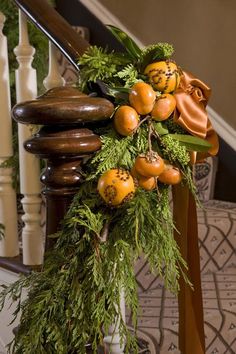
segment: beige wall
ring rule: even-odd
[[[213,91],[210,104],[215,111],[224,118],[235,130],[236,128],[235,106],[236,98],[236,0],[98,0],[105,6],[138,38],[146,45],[160,41],[165,41],[173,44],[175,48],[175,59],[180,66],[186,70],[191,71],[210,86]]]

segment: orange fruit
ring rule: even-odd
[[[128,171],[119,168],[115,168],[107,171],[99,178],[97,187],[100,195],[107,204],[111,206],[118,206],[133,197],[135,190],[135,186],[134,181],[132,177]]]
[[[151,112],[152,119],[156,120],[157,121],[162,121],[168,119],[174,110],[176,106],[176,100],[174,96],[168,93],[164,94],[162,94],[156,101],[154,105],[153,109]]]
[[[156,186],[156,178],[154,177],[146,177],[142,176],[136,171],[135,166],[133,166],[130,172],[131,174],[134,179],[136,186],[139,186],[146,190],[153,190]]]
[[[156,188],[156,181],[155,177],[140,177],[138,180],[138,185],[144,189],[148,191],[152,190]]]
[[[158,176],[163,172],[164,168],[164,162],[162,158],[158,155],[156,154],[151,157],[148,156],[140,155],[136,158],[134,166],[136,170],[141,176],[150,177],[154,177]]]
[[[148,76],[150,82],[156,90],[160,91],[164,93],[167,93],[175,91],[178,87],[180,82],[180,73],[178,68],[176,64],[173,62],[166,60],[168,61],[161,61],[152,63],[148,65],[147,66],[144,71],[144,74]]]
[[[139,117],[135,109],[129,106],[123,106],[119,107],[115,113],[114,118],[114,125],[115,129],[120,135],[125,136],[132,135],[132,134],[137,127],[139,122]]]
[[[152,110],[155,102],[156,96],[156,94],[152,87],[148,84],[143,82],[137,82],[137,83],[133,85],[129,94],[129,100],[130,104],[139,114],[144,115],[150,113]]]
[[[176,167],[171,164],[167,161],[165,160],[164,166],[164,170],[159,176],[158,180],[163,183],[171,185],[177,184],[181,182],[182,178],[181,172],[180,172],[179,168]]]

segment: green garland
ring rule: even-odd
[[[94,354],[116,318],[122,344],[126,343],[125,353],[138,353],[137,341],[127,328],[121,316],[120,299],[122,289],[124,290],[126,305],[131,311],[134,329],[137,329],[137,317],[139,309],[136,282],[133,266],[135,261],[140,254],[144,254],[152,272],[161,275],[167,288],[176,294],[179,289],[179,279],[181,275],[191,285],[186,275],[187,266],[181,255],[173,235],[174,225],[169,203],[169,186],[158,182],[158,189],[147,191],[137,187],[134,197],[116,208],[109,207],[98,194],[97,187],[98,178],[105,172],[114,168],[130,170],[137,156],[152,149],[177,166],[183,172],[183,182],[195,193],[189,161],[189,149],[202,151],[209,149],[209,145],[203,140],[190,136],[175,124],[171,118],[164,122],[151,122],[148,116],[141,121],[134,135],[122,137],[116,132],[111,122],[104,128],[98,129],[97,133],[101,135],[102,148],[87,164],[87,168],[84,172],[85,180],[74,200],[62,224],[61,230],[54,236],[57,240],[54,248],[47,255],[41,272],[22,277],[15,283],[7,287],[3,286],[0,298],[0,307],[3,307],[7,297],[17,302],[16,316],[21,310],[21,321],[17,334],[9,347],[14,353],[41,354],[55,353],[60,354],[76,353],[86,354],[85,345],[91,342]],[[129,88],[138,81],[148,79],[143,74],[143,67],[154,60],[169,59],[174,49],[168,44],[163,43],[140,50],[137,46],[125,33],[113,27],[110,29],[124,45],[127,50],[126,54],[109,53],[104,49],[92,47],[80,58],[81,72],[80,86],[88,93],[89,89],[88,81],[93,82],[97,88],[105,90],[105,95],[114,99],[116,105],[128,103]],[[22,290],[27,288],[28,298],[22,302]]]

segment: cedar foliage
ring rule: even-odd
[[[55,248],[46,255],[42,271],[22,278],[8,287],[3,287],[0,306],[4,305],[5,300],[9,297],[18,303],[15,315],[21,310],[21,322],[18,333],[10,346],[14,353],[68,353],[85,353],[85,343],[92,342],[94,354],[115,318],[119,318],[119,331],[122,341],[126,341],[126,353],[137,352],[137,344],[135,338],[131,335],[121,317],[120,300],[120,290],[124,288],[126,306],[131,309],[134,328],[137,324],[138,305],[137,288],[133,265],[138,256],[144,254],[153,273],[162,275],[166,287],[177,294],[179,287],[178,281],[181,274],[184,276],[187,266],[182,258],[173,236],[173,223],[169,203],[168,186],[160,185],[158,194],[154,191],[147,192],[139,188],[133,199],[114,209],[107,206],[98,196],[96,188],[98,175],[107,170],[115,167],[130,168],[137,154],[147,149],[147,124],[143,123],[135,136],[120,138],[111,126],[102,137],[102,148],[88,164],[87,179],[76,196],[63,222],[61,230],[55,236],[57,240]],[[106,242],[101,242],[104,225],[109,225],[109,234]],[[22,303],[21,294],[26,287],[29,296]]]
[[[181,255],[173,234],[174,226],[169,201],[169,187],[158,182],[158,190],[147,191],[137,188],[134,198],[115,208],[108,207],[99,196],[97,190],[97,180],[102,173],[113,168],[121,168],[130,170],[137,155],[144,154],[151,149],[180,168],[184,176],[183,183],[187,183],[193,193],[195,193],[189,162],[189,150],[207,151],[210,147],[204,140],[193,137],[185,132],[180,132],[173,121],[169,123],[156,123],[151,121],[151,117],[145,117],[132,136],[122,137],[114,131],[112,124],[97,130],[101,136],[102,148],[86,165],[83,172],[85,180],[73,201],[62,223],[60,232],[52,236],[57,239],[54,249],[47,253],[41,272],[37,273],[33,272],[27,277],[22,277],[9,287],[3,286],[0,296],[0,309],[4,306],[6,299],[17,302],[16,317],[21,310],[21,322],[15,338],[8,348],[17,354],[48,354],[52,353],[65,354],[86,354],[85,345],[90,341],[94,354],[113,323],[118,328],[121,342],[126,344],[125,353],[138,353],[137,342],[126,326],[122,318],[120,305],[121,289],[124,291],[126,306],[131,310],[133,326],[137,329],[137,317],[139,309],[136,282],[133,266],[134,262],[141,254],[145,256],[153,273],[158,274],[163,278],[166,288],[177,294],[179,287],[179,280],[181,276],[191,285],[186,276],[187,266]],[[102,83],[103,93],[114,101],[116,105],[126,103],[129,89],[136,80],[147,80],[140,70],[146,61],[167,59],[174,52],[171,45],[160,43],[142,50],[124,33],[111,25],[111,32],[123,43],[127,50],[126,56],[116,53],[108,53],[106,49],[92,47],[80,58],[81,75],[80,86],[89,92],[88,80],[101,88]],[[27,298],[22,301],[22,292],[25,288],[28,292]]]

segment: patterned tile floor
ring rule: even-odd
[[[236,239],[236,204],[224,203],[216,201],[211,201],[205,204],[205,208],[198,211],[199,237],[200,254],[201,260],[203,298],[205,326],[206,348],[206,354],[236,354]],[[139,259],[135,265],[136,276],[139,286],[139,298],[142,312],[139,318],[138,326],[139,330],[138,336],[148,343],[149,350],[139,352],[141,353],[160,354],[180,354],[178,347],[178,308],[177,299],[171,294],[164,289],[161,279],[151,274],[148,266],[143,259]],[[131,325],[130,318],[127,313],[127,322]]]
[[[205,274],[202,279],[205,325],[206,347],[207,354],[236,354],[236,266],[214,273]],[[138,322],[139,336],[151,343],[152,349],[151,354],[179,354],[178,347],[178,308],[177,299],[171,294],[165,290],[161,281],[159,278],[153,279],[151,274],[148,274],[144,266],[137,275],[140,284],[139,293],[139,298],[142,311]],[[145,290],[143,286],[143,277],[149,278],[149,282],[145,282]],[[127,323],[131,325],[129,315],[127,319]]]

